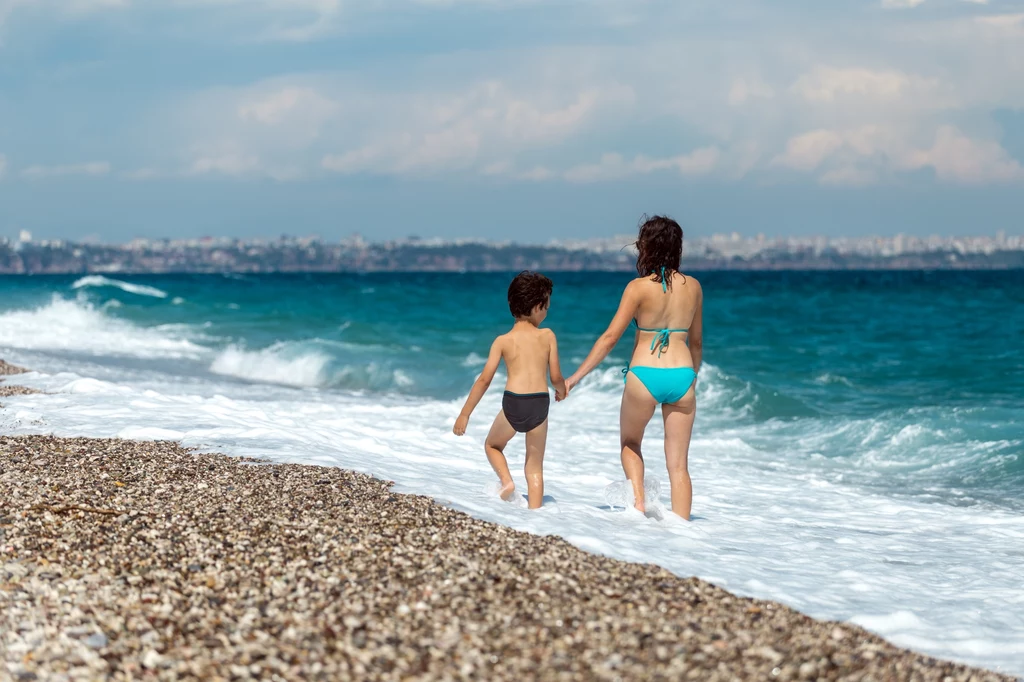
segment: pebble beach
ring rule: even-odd
[[[271,463],[186,450],[175,443],[0,435],[0,676],[15,680],[242,679],[697,680],[1009,680],[1013,678],[901,650],[856,626],[813,619],[777,603],[741,598],[697,578],[680,578],[658,567],[624,562],[583,552],[557,537],[531,535],[470,517],[425,497],[393,493],[389,482],[337,468]]]

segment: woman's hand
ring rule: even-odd
[[[574,374],[567,379],[566,378],[566,383],[567,393],[572,391],[575,386],[579,383],[582,377],[577,376],[577,374]]]
[[[461,436],[465,434],[468,425],[469,417],[465,415],[460,415],[457,419],[453,428],[453,433],[457,436]]]

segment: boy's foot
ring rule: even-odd
[[[643,500],[639,500],[641,501],[637,501],[634,505],[635,509],[642,513],[646,512],[645,508],[645,504]]]
[[[499,489],[499,494],[500,498],[504,501],[509,501],[514,498],[515,490],[515,486],[514,482],[510,481]]]

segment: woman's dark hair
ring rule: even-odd
[[[553,283],[549,278],[541,274],[527,270],[519,273],[512,281],[508,290],[508,303],[511,314],[517,318],[527,317],[531,314],[536,306],[540,305],[544,306],[549,303],[551,294],[553,290]]]
[[[642,277],[653,276],[658,283],[663,282],[663,275],[667,286],[671,287],[672,273],[679,271],[683,241],[683,232],[679,224],[673,219],[663,216],[656,216],[648,218],[645,214],[640,225],[638,237],[635,243],[638,252],[636,266],[638,274]]]

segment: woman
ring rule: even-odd
[[[570,389],[606,358],[632,321],[637,326],[630,364],[625,370],[625,387],[620,408],[620,434],[622,467],[632,486],[636,509],[644,511],[644,463],[641,451],[643,435],[656,407],[661,403],[665,429],[665,453],[671,485],[672,511],[685,519],[690,518],[692,491],[687,465],[688,452],[696,409],[695,382],[702,358],[702,288],[695,278],[685,276],[679,271],[683,236],[680,226],[670,218],[655,215],[641,225],[636,245],[638,250],[637,269],[639,276],[627,285],[616,314],[583,363],[566,382]]]

